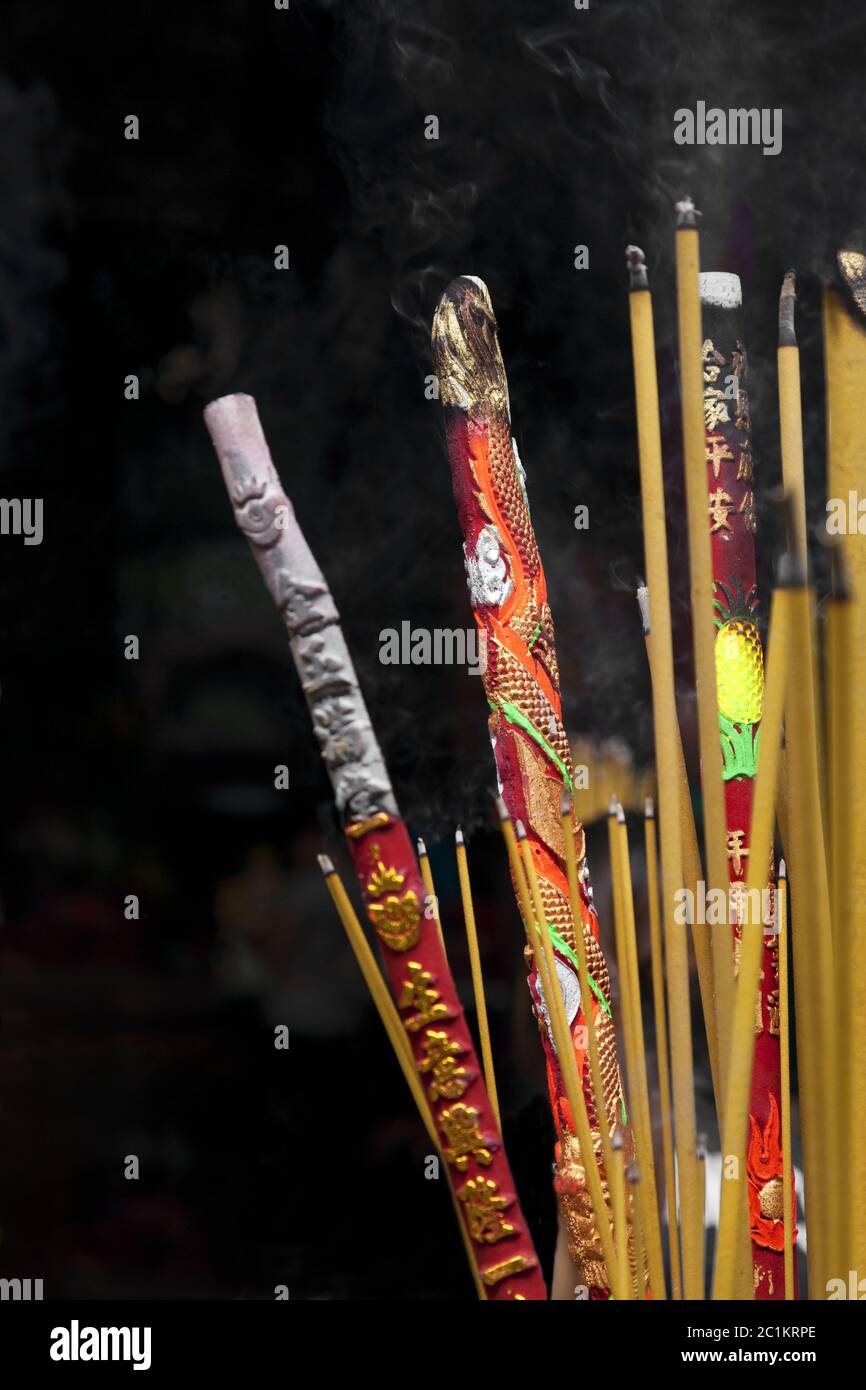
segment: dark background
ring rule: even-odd
[[[623,246],[644,245],[656,295],[682,720],[693,760],[687,589],[675,388],[672,203],[688,191],[702,210],[702,263],[743,277],[763,536],[774,535],[766,492],[779,481],[774,367],[776,303],[783,271],[797,265],[812,521],[824,503],[820,282],[864,224],[862,84],[866,22],[850,5],[636,0],[476,3],[269,3],[62,5],[9,0],[0,68],[0,461],[3,496],[44,498],[43,545],[0,537],[2,852],[0,963],[0,1275],[44,1278],[46,1296],[267,1298],[284,1282],[295,1299],[472,1296],[444,1184],[423,1181],[425,1141],[318,876],[316,852],[340,853],[331,801],[281,626],[232,517],[200,413],[210,398],[234,389],[254,393],[282,480],[333,589],[404,814],[429,843],[458,979],[467,982],[450,842],[457,821],[467,825],[510,1155],[544,1259],[553,1236],[548,1116],[522,976],[520,932],[487,803],[492,774],[481,685],[459,669],[380,666],[379,630],[401,624],[465,628],[470,617],[437,403],[424,399],[435,298],[455,273],[482,275],[498,312],[514,419],[556,615],[567,719],[572,732],[621,741],[638,770],[652,758],[647,679],[633,592],[642,561]],[[674,145],[673,112],[700,99],[709,105],[783,108],[783,152]],[[606,924],[603,830],[589,833],[597,897]],[[290,1051],[274,1052],[274,1024],[291,1027]],[[273,766],[290,765],[291,790],[273,790]],[[574,531],[576,504],[590,506],[590,531]],[[126,374],[140,376],[141,400],[124,400]],[[274,270],[274,246],[289,245],[291,269]],[[573,269],[575,244],[589,246],[590,270]],[[124,919],[126,895],[140,895],[140,921]],[[125,1155],[139,1155],[140,1180],[124,1180]],[[123,139],[126,115],[140,117],[140,140]],[[139,636],[140,660],[123,659],[126,635]],[[424,140],[426,115],[439,116],[440,140]]]

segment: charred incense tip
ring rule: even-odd
[[[654,801],[652,797],[647,797],[645,801],[645,819],[654,819],[655,815]]]
[[[432,330],[433,363],[443,404],[472,413],[491,413],[510,415],[507,381],[497,335],[497,326],[490,295],[484,282],[474,276],[460,276],[450,283],[441,297],[434,316]]]
[[[608,817],[616,817],[618,802],[616,795],[612,793],[609,800]]]
[[[861,317],[866,317],[866,255],[860,250],[844,249],[837,252],[837,265],[842,280],[855,306]]]
[[[634,245],[628,245],[625,250],[626,261],[629,274],[629,291],[648,290],[649,286],[644,253],[642,249]]]
[[[677,216],[677,229],[680,230],[689,228],[693,229],[697,227],[697,218],[703,215],[696,208],[692,199],[688,195],[674,205]]]
[[[563,786],[561,794],[560,807],[562,817],[570,816],[572,809],[572,800],[567,787]]]
[[[418,856],[422,858],[427,856],[427,851],[425,841],[419,836],[416,843]]]
[[[328,856],[322,854],[317,856],[318,863],[323,876],[327,877],[335,873],[334,865]]]
[[[779,302],[779,347],[797,347],[795,324],[796,294],[796,273],[792,268],[784,275]]]
[[[465,845],[464,836],[462,828],[458,826],[455,832],[455,844],[459,846]]]
[[[636,594],[644,636],[648,637],[651,631],[650,620],[650,607],[649,592],[648,587],[644,584],[640,584],[636,590]]]
[[[523,822],[521,819],[517,819],[515,823],[515,831],[518,841],[524,841],[527,837],[526,830]]]
[[[501,822],[509,821],[511,818],[504,799],[501,795],[497,795],[495,799],[498,816]]]

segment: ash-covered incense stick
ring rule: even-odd
[[[587,890],[582,826],[574,824],[576,856],[581,867],[581,920],[574,921],[570,903],[560,802],[563,785],[573,792],[571,753],[563,723],[553,625],[545,578],[529,514],[524,471],[511,436],[508,389],[490,297],[484,283],[472,276],[453,280],[439,302],[433,325],[433,354],[446,420],[447,443],[462,534],[470,598],[478,629],[485,635],[488,655],[484,684],[492,712],[489,723],[501,793],[510,815],[524,822],[545,915],[556,954],[555,967],[565,1006],[579,1076],[593,1127],[593,1144],[600,1156],[599,1126],[606,1125],[609,1135],[623,1116],[624,1105],[617,1058],[607,966],[598,941],[598,926]],[[572,1254],[593,1297],[606,1297],[611,1290],[557,1050],[547,1020],[535,959],[530,965],[530,987],[546,1053],[550,1091],[559,1140],[557,1189]],[[605,1115],[596,1115],[586,1045],[586,1008],[594,1014],[605,1089]],[[584,934],[589,966],[589,988],[582,991],[574,933]]]
[[[252,396],[234,395],[213,401],[204,412],[239,528],[247,537],[267,587],[287,628],[291,650],[312,716],[369,917],[379,941],[387,975],[431,1109],[476,1280],[489,1300],[544,1300],[547,1292],[520,1207],[490,1100],[432,911],[425,913],[426,890],[363,699],[328,585],[308,546],[272,462]]]

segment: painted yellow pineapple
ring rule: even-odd
[[[761,720],[764,688],[764,669],[762,645],[753,617],[755,602],[754,585],[746,596],[738,580],[732,587],[720,581],[715,586],[723,597],[714,599],[719,615],[716,619],[715,659],[718,703],[725,778],[755,775],[759,740],[754,734],[754,726]]]

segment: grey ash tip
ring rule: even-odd
[[[797,347],[795,324],[796,294],[796,276],[794,270],[789,270],[784,277],[779,299],[779,347]]]
[[[677,216],[677,229],[697,228],[697,218],[703,215],[696,208],[692,199],[688,195],[674,205]]]
[[[642,249],[634,245],[628,245],[625,250],[626,261],[629,274],[629,291],[644,290],[649,289],[645,257]]]

